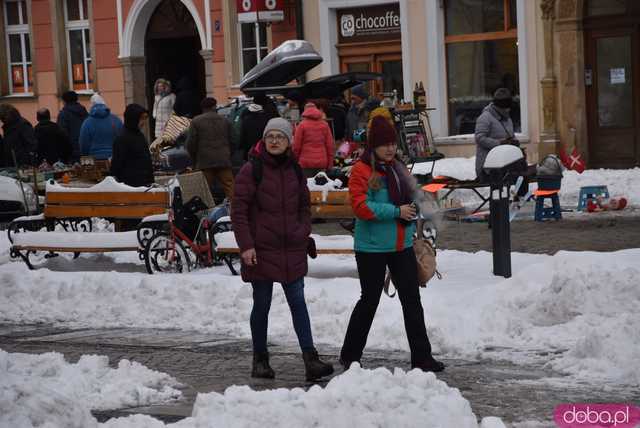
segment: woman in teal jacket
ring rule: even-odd
[[[434,359],[431,353],[431,347],[427,334],[419,291],[416,257],[412,246],[415,226],[412,221],[416,214],[412,201],[414,188],[409,172],[403,164],[395,158],[397,147],[397,136],[393,125],[383,117],[375,117],[372,121],[368,137],[368,149],[352,169],[349,184],[352,207],[356,216],[355,237],[355,252],[361,287],[361,296],[354,309],[350,319],[340,357],[343,366],[346,370],[351,363],[360,361],[374,316],[382,293],[387,265],[393,277],[401,303],[411,354],[411,367],[436,372],[444,370],[444,364]]]

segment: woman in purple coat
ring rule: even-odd
[[[273,118],[267,124],[263,133],[263,138],[252,152],[252,160],[244,165],[236,177],[232,210],[233,229],[241,253],[242,265],[241,269],[242,279],[253,286],[253,306],[250,319],[254,354],[253,358],[252,377],[274,378],[275,374],[269,363],[267,348],[267,326],[274,282],[281,283],[291,312],[294,326],[302,352],[307,380],[315,380],[333,373],[333,366],[321,361],[313,344],[309,317],[304,296],[304,277],[307,272],[307,252],[311,229],[310,206],[310,195],[300,168],[291,152],[292,130],[289,122],[281,118]]]

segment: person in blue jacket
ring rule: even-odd
[[[79,139],[81,154],[93,156],[95,159],[102,160],[109,159],[112,155],[113,142],[120,133],[123,125],[121,120],[117,116],[113,115],[102,97],[98,94],[94,94],[91,98],[91,106],[89,116],[82,125]]]

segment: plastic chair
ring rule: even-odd
[[[608,189],[606,185],[598,185],[594,186],[585,186],[581,187],[579,197],[578,205],[577,210],[582,211],[586,210],[587,204],[587,199],[594,199],[598,197],[602,197],[604,199],[609,199],[609,194]]]
[[[536,198],[536,203],[534,217],[534,221],[543,221],[547,219],[551,219],[560,220],[562,217],[559,199],[559,190],[537,190],[534,194]],[[550,199],[552,204],[551,207],[545,207],[544,203],[546,199]]]

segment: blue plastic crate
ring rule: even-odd
[[[598,197],[601,197],[605,199],[609,199],[609,194],[608,189],[606,185],[597,185],[595,186],[585,186],[581,187],[579,197],[578,205],[577,210],[582,211],[586,209],[588,199],[594,199]]]

